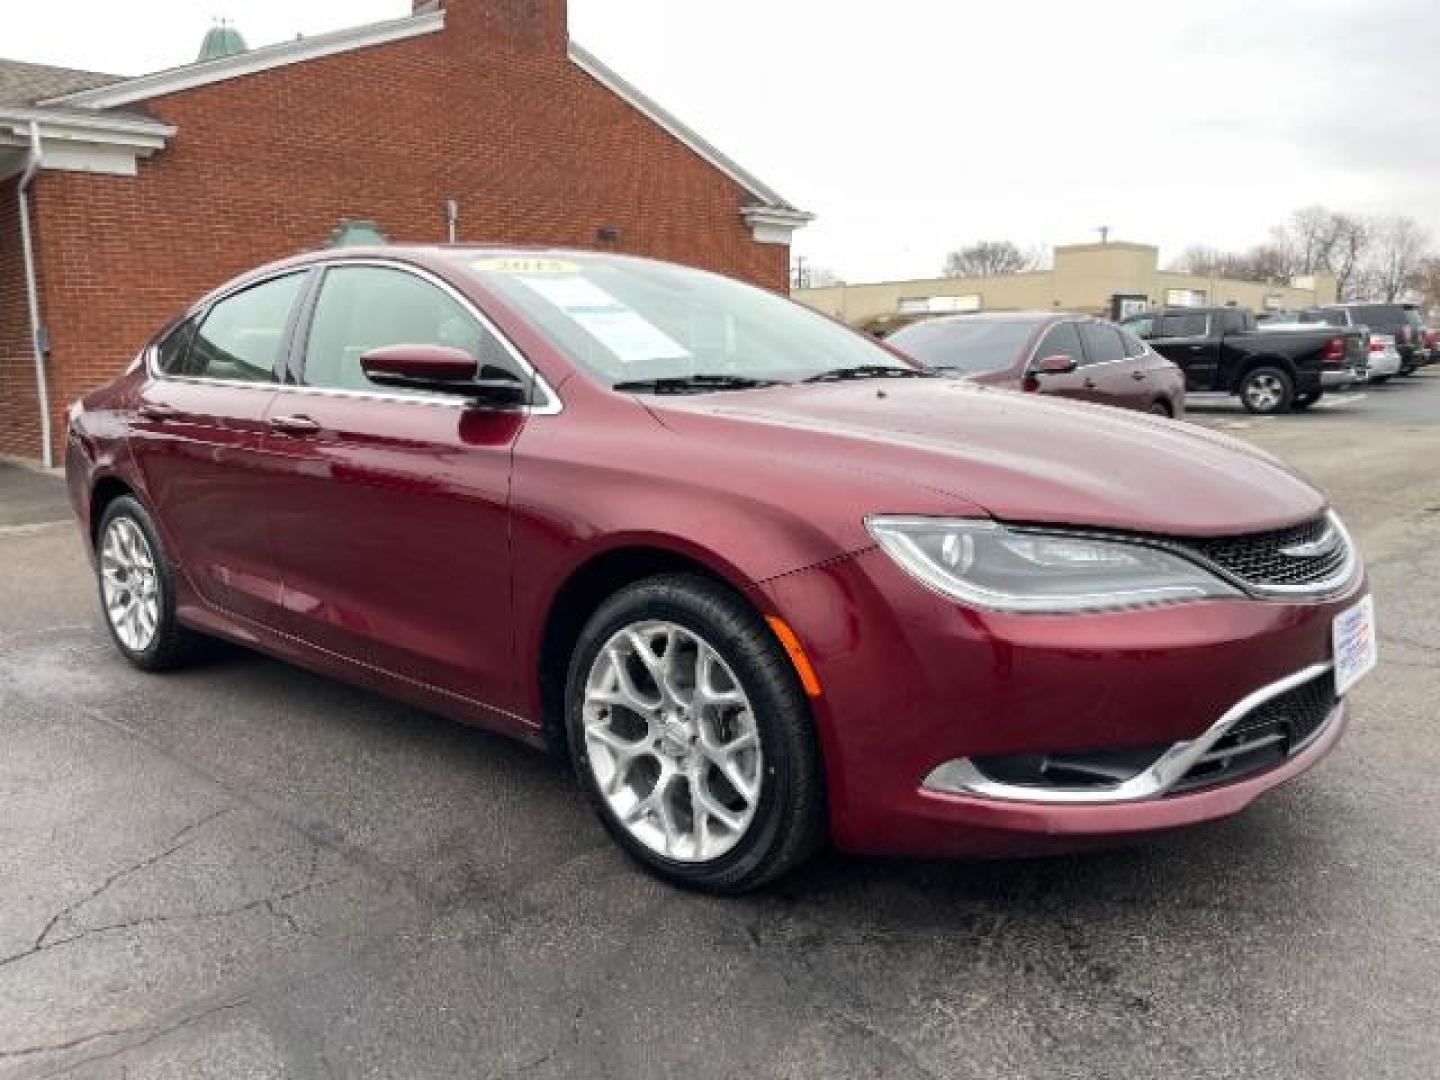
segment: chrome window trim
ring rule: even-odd
[[[336,256],[280,271],[274,274],[242,282],[195,305],[186,312],[186,319],[191,318],[236,294],[292,274],[349,266],[375,266],[410,273],[446,293],[477,320],[500,344],[544,399],[544,403],[516,406],[512,411],[533,416],[558,415],[564,411],[564,402],[544,377],[483,311],[451,284],[424,268],[396,259]],[[471,406],[459,395],[451,401],[391,392],[303,386],[278,380],[270,383],[252,383],[163,373],[155,365],[159,342],[148,347],[145,362],[147,376],[157,381],[221,387],[251,387],[256,389],[435,407],[463,409]],[[324,288],[323,279],[317,287]]]
[[[1311,680],[1333,671],[1332,662],[1314,664],[1285,678],[1258,689],[1237,702],[1197,739],[1175,743],[1145,770],[1125,782],[1109,788],[1048,788],[1004,783],[990,778],[967,757],[946,762],[931,771],[922,783],[923,789],[942,793],[977,796],[994,800],[1050,804],[1095,805],[1126,803],[1159,799],[1178,783],[1201,758],[1244,717],[1267,702]],[[1287,760],[1309,747],[1333,722],[1340,708],[1338,703],[1311,736],[1291,750]]]

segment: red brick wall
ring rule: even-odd
[[[36,181],[45,317],[51,334],[57,440],[66,403],[117,372],[158,325],[185,303],[246,268],[321,244],[342,218],[373,219],[395,241],[440,241],[445,237],[444,199],[459,200],[461,240],[595,247],[602,226],[620,230],[616,248],[725,272],[782,290],[787,282],[789,248],[755,243],[740,214],[750,195],[571,63],[565,53],[563,0],[451,0],[444,32],[273,70],[146,102],[147,112],[180,128],[165,151],[141,163],[139,178],[46,172]],[[24,404],[0,391],[0,452],[37,456],[36,436],[15,419]]]

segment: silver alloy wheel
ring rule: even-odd
[[[1262,374],[1247,381],[1245,391],[1247,402],[1256,410],[1262,412],[1271,411],[1277,407],[1283,398],[1283,385],[1276,375]]]
[[[753,821],[761,793],[763,760],[758,728],[749,699],[731,669],[713,646],[692,631],[668,621],[641,621],[622,628],[599,651],[588,674],[583,711],[584,734],[591,772],[612,811],[632,836],[654,852],[679,862],[696,863],[714,860],[734,848]]]
[[[120,516],[111,520],[103,538],[100,559],[103,601],[107,617],[118,638],[131,652],[143,652],[154,640],[160,623],[160,599],[158,573],[153,553],[144,533],[132,518]]]

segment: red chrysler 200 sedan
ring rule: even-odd
[[[981,384],[1100,403],[1175,418],[1184,418],[1185,380],[1181,370],[1126,329],[1084,315],[1018,312],[953,316],[925,321],[899,330],[887,339],[889,345],[930,369],[965,376]]]
[[[307,255],[250,273],[201,301],[158,334],[117,380],[72,407],[67,460],[69,487],[95,562],[107,625],[121,653],[144,670],[175,666],[206,636],[222,637],[569,755],[609,832],[639,862],[674,882],[728,893],[755,887],[793,867],[827,839],[844,850],[937,856],[1061,849],[1222,817],[1316,763],[1341,737],[1347,690],[1374,662],[1373,612],[1359,555],[1323,496],[1274,459],[1221,437],[1150,416],[999,391],[921,371],[880,345],[782,298],[718,276],[639,259],[587,253],[391,247]]]

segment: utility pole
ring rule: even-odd
[[[1097,230],[1100,236],[1100,240],[1101,244],[1107,244],[1109,235],[1111,229],[1108,225],[1099,227]]]
[[[802,255],[795,258],[792,273],[792,288],[797,289],[809,288],[811,275],[807,257]]]

